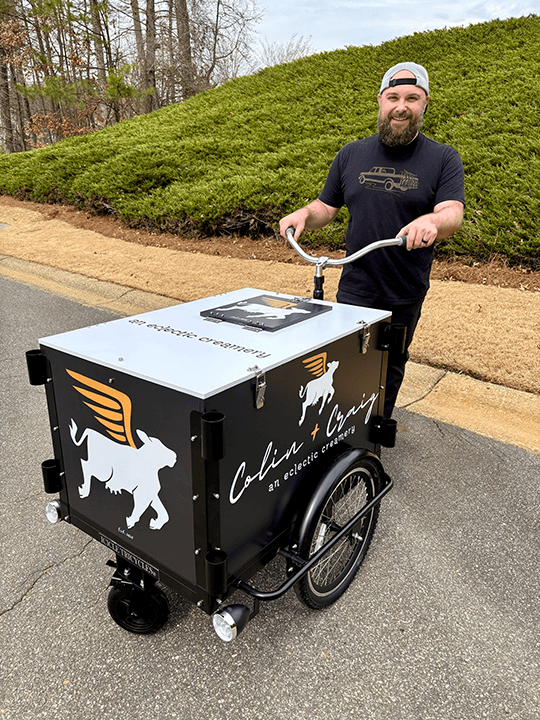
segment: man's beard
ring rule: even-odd
[[[402,128],[395,128],[391,126],[391,118],[387,116],[384,120],[379,114],[377,122],[379,135],[382,142],[386,145],[392,147],[406,145],[413,141],[422,126],[424,112],[415,120],[410,115],[410,122]]]

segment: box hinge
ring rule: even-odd
[[[265,400],[266,386],[267,388],[265,373],[257,366],[252,367],[247,369],[255,373],[254,398],[254,404],[256,409],[260,409],[264,406]]]

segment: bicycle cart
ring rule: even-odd
[[[214,617],[214,626],[221,639],[232,640],[258,611],[260,601],[276,599],[293,586],[305,605],[320,609],[335,601],[348,588],[365,556],[375,529],[381,500],[393,485],[379,461],[380,445],[393,446],[396,423],[382,419],[387,350],[399,339],[388,312],[248,288],[69,332],[40,340],[40,349],[27,352],[30,383],[45,385],[55,458],[41,464],[46,492],[57,495],[47,506],[47,518],[69,522],[108,548],[115,557],[107,608],[119,626],[136,633],[154,632],[166,622],[169,605],[160,584],[164,584]],[[262,591],[250,584],[255,574],[279,554],[285,559],[283,584],[273,591]],[[226,599],[239,590],[252,599],[248,605],[226,605]],[[319,279],[326,264],[343,264],[300,253],[316,265]]]

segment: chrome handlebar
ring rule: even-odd
[[[376,241],[361,249],[349,256],[339,259],[340,258],[332,259],[324,256],[317,258],[306,253],[294,239],[294,229],[292,226],[286,229],[286,238],[295,251],[305,260],[316,265],[316,277],[320,277],[323,269],[327,266],[340,266],[351,263],[374,250],[392,246],[404,246],[406,243],[407,236],[398,236],[394,238]]]

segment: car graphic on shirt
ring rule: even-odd
[[[394,168],[388,167],[378,167],[373,167],[367,172],[360,173],[359,178],[359,183],[364,185],[368,188],[393,192],[399,191],[404,192],[410,189],[418,189],[418,177],[412,173],[404,170],[398,174]]]

